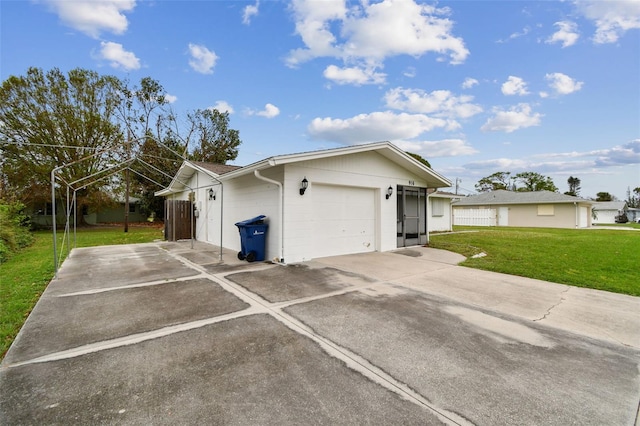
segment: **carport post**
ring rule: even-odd
[[[194,209],[196,197],[196,191],[193,191],[194,196],[193,197],[193,201],[191,202],[190,223],[190,230],[191,236],[190,234],[191,240],[191,249],[195,248],[194,247],[194,219]]]
[[[73,198],[74,224],[74,248],[78,247],[77,246],[77,190],[74,190]]]
[[[57,278],[57,270],[58,272],[57,263],[57,246],[56,223],[56,218],[55,211],[56,213],[55,194],[55,173],[59,168],[58,166],[51,171],[51,186],[52,208],[52,216],[53,238],[53,247],[54,269],[54,278]]]

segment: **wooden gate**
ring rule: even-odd
[[[174,241],[191,238],[191,231],[193,228],[194,235],[196,230],[195,218],[192,214],[192,209],[191,202],[187,200],[169,200],[168,198],[165,202],[165,239],[169,241]],[[189,218],[192,217],[192,224],[190,223]]]

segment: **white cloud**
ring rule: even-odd
[[[168,94],[165,94],[165,100],[170,104],[175,103],[177,100],[178,99],[177,96]]]
[[[491,170],[501,170],[518,171],[526,169],[528,164],[526,161],[518,159],[498,158],[499,159],[494,159],[479,161],[468,163],[463,166],[465,169],[478,170],[478,169],[482,170],[486,169]]]
[[[256,5],[247,5],[243,10],[243,24],[248,25],[249,25],[253,16],[257,16],[259,12],[259,0],[257,0],[255,4]]]
[[[509,41],[526,35],[531,31],[530,27],[526,27],[520,32],[516,32],[511,34],[507,39],[497,40],[497,43],[505,43]]]
[[[227,112],[230,114],[234,114],[234,110],[230,104],[225,101],[221,100],[219,100],[209,109],[215,109],[222,113]]]
[[[478,151],[471,146],[465,141],[461,139],[444,139],[446,140],[434,141],[393,141],[394,144],[403,150],[419,154],[426,158],[450,157],[476,154]]]
[[[413,0],[384,0],[374,3],[365,2],[347,7],[344,0],[319,1],[315,0],[294,0],[292,6],[296,27],[296,32],[302,39],[304,47],[290,51],[286,64],[294,67],[312,59],[322,57],[331,57],[343,60],[347,69],[355,64],[361,69],[370,69],[381,68],[386,58],[401,55],[410,55],[416,57],[431,52],[448,57],[451,63],[456,64],[464,62],[469,53],[462,39],[452,35],[453,22],[447,18],[450,10],[417,3]]]
[[[348,144],[386,140],[412,139],[425,132],[438,128],[446,128],[451,125],[451,121],[430,117],[423,114],[412,114],[402,113],[398,114],[390,111],[376,112],[368,114],[361,114],[348,119],[316,118],[310,123],[307,130],[312,138]]]
[[[415,67],[411,67],[411,66],[407,68],[403,73],[404,76],[410,78],[414,78],[417,74]]]
[[[579,82],[566,75],[562,73],[549,73],[551,74],[546,74],[545,79],[549,82],[549,86],[558,94],[562,95],[566,95],[580,90],[584,84],[583,82]]]
[[[312,59],[316,57],[341,57],[340,49],[334,46],[336,39],[331,30],[330,25],[332,21],[340,21],[346,18],[347,10],[343,0],[328,0],[320,2],[311,0],[293,0],[292,7],[296,24],[296,33],[300,35],[306,48],[296,49],[290,52],[287,62],[288,66],[296,66],[301,63]]]
[[[268,118],[273,118],[279,115],[281,113],[280,112],[279,108],[274,105],[270,103],[267,103],[262,111],[246,110],[247,114],[260,116]]]
[[[580,35],[577,31],[577,24],[573,22],[569,21],[560,21],[553,24],[559,29],[555,33],[550,36],[546,41],[546,43],[551,44],[560,42],[564,48],[574,45],[577,41]]]
[[[188,47],[190,56],[189,64],[193,70],[199,73],[206,74],[211,74],[218,58],[214,51],[210,51],[206,46],[189,43]]]
[[[640,164],[640,139],[635,140],[623,145],[615,146],[610,149],[595,151],[592,153],[598,156],[596,160],[596,166],[614,166],[632,164]]]
[[[640,29],[640,1],[636,0],[618,0],[614,1],[592,0],[580,0],[575,2],[578,9],[586,18],[593,21],[596,26],[596,31],[592,40],[597,44],[614,43],[629,30],[636,29]]]
[[[366,84],[381,84],[385,82],[386,74],[375,72],[373,68],[365,69],[353,67],[340,68],[334,65],[329,65],[325,70],[323,74],[325,78],[341,85],[346,84],[352,84],[358,86]]]
[[[464,89],[469,89],[479,84],[479,82],[478,80],[473,78],[467,77],[464,81],[461,86]]]
[[[622,145],[617,145],[611,148],[580,152],[575,152],[577,151],[562,153],[542,154],[536,157],[553,159],[558,158],[564,158],[563,162],[571,162],[571,159],[590,157],[594,158],[588,165],[595,167],[603,167],[627,165],[640,164],[640,139],[636,139]]]
[[[533,112],[529,104],[523,103],[513,107],[506,111],[498,109],[494,109],[495,115],[487,120],[487,121],[481,128],[482,131],[501,131],[509,133],[519,129],[540,125],[542,114]]]
[[[102,1],[88,0],[62,1],[57,0],[43,0],[59,17],[64,24],[70,27],[82,32],[91,37],[98,38],[103,31],[110,32],[116,34],[123,34],[127,29],[128,25],[128,21],[124,13],[132,11],[136,4],[136,0],[100,0]]]
[[[472,174],[479,176],[499,170],[506,170],[516,173],[522,171],[534,171],[545,174],[557,174],[557,176],[572,174],[599,174],[608,173],[604,169],[614,167],[628,167],[640,164],[640,138],[628,143],[605,149],[581,152],[553,153],[538,155],[524,159],[512,158],[501,158],[472,162],[463,165],[458,172],[472,171]],[[556,180],[556,184],[561,183]]]
[[[110,42],[101,42],[101,47],[99,53],[96,57],[98,59],[108,60],[111,67],[128,71],[140,69],[140,61],[133,52],[126,51],[121,44]]]
[[[482,108],[476,104],[470,103],[474,98],[468,95],[458,96],[453,95],[450,91],[444,90],[439,90],[429,93],[419,89],[410,89],[396,88],[388,91],[384,97],[387,107],[395,109],[417,113],[433,114],[440,117],[459,118],[467,118],[482,112]]]
[[[509,76],[507,82],[503,83],[501,89],[503,94],[508,96],[515,95],[519,95],[521,96],[529,94],[527,90],[527,84],[522,78],[513,76]]]

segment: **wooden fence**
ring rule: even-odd
[[[454,225],[473,226],[497,226],[497,220],[496,209],[465,209],[453,208]]]
[[[165,239],[169,241],[174,241],[191,238],[191,226],[189,218],[192,217],[193,223],[193,229],[195,234],[195,219],[192,215],[191,201],[185,200],[170,200],[168,198],[165,202]]]

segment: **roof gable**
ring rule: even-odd
[[[447,187],[451,186],[451,182],[446,178],[407,154],[388,141],[365,144],[322,150],[297,153],[275,156],[265,159],[229,173],[222,178],[223,180],[232,178],[246,174],[251,174],[256,170],[262,170],[271,167],[281,165],[345,155],[354,154],[365,152],[376,152],[413,173],[423,177],[430,187]]]
[[[331,149],[282,155],[270,157],[244,167],[197,162],[185,160],[170,185],[166,188],[154,194],[158,196],[165,196],[175,192],[180,192],[187,188],[186,183],[196,171],[204,172],[217,181],[224,181],[248,174],[252,174],[256,171],[287,164],[305,161],[366,152],[376,152],[391,161],[399,165],[412,173],[421,177],[432,188],[451,186],[451,182],[446,178],[404,152],[389,142],[378,142],[369,144],[356,145]]]
[[[241,168],[241,166],[221,164],[204,162],[196,161],[191,161],[191,163],[201,168],[212,172],[218,176]]]
[[[470,205],[484,205],[507,204],[535,204],[546,203],[550,204],[561,203],[586,203],[593,204],[590,200],[549,191],[520,192],[501,190],[497,190],[463,198],[453,203],[457,206]]]
[[[627,207],[627,203],[624,201],[610,201],[608,202],[594,202],[594,210],[598,211],[605,210],[615,210],[619,211],[623,210]]]

